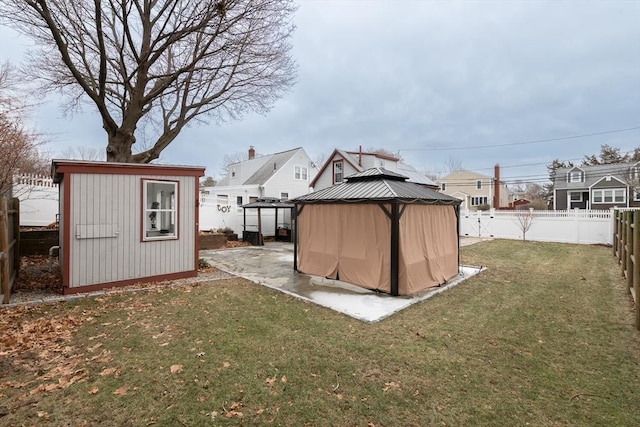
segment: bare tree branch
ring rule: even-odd
[[[291,56],[292,15],[295,9],[293,0],[224,0],[202,2],[183,0],[6,0],[0,4],[0,20],[35,39],[40,49],[31,56],[30,76],[42,83],[44,89],[58,91],[63,94],[70,113],[83,101],[94,105],[101,117],[107,136],[107,160],[125,162],[151,162],[157,158],[191,120],[218,122],[238,119],[250,110],[265,114],[295,81],[296,66]],[[150,124],[156,132],[140,132]]]

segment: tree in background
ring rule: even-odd
[[[19,174],[49,174],[49,162],[40,151],[42,140],[36,132],[27,128],[23,122],[28,106],[22,100],[23,98],[17,88],[18,80],[14,70],[8,63],[0,64],[0,194],[6,194],[14,186],[14,177]]]
[[[217,180],[214,177],[208,176],[201,180],[200,182],[200,186],[201,188],[206,187],[212,187],[216,185],[217,184]]]
[[[61,153],[60,157],[66,159],[74,160],[97,161],[104,160],[104,153],[96,149],[91,147],[81,146],[75,147],[70,147],[65,150]]]
[[[31,55],[33,61],[25,71],[50,91],[58,91],[66,98],[68,111],[73,111],[84,100],[96,108],[107,135],[106,157],[108,161],[148,163],[158,158],[163,150],[174,141],[184,127],[191,122],[235,120],[248,111],[266,113],[294,82],[296,67],[290,55],[291,47],[293,0],[228,0],[206,1],[162,0],[102,0],[4,0],[0,5],[0,16],[5,23],[35,40],[39,50]],[[150,140],[137,141],[142,134]]]
[[[582,164],[583,166],[592,165],[623,163],[640,161],[640,147],[635,148],[633,152],[621,154],[620,152],[620,148],[612,147],[607,144],[602,144],[599,156],[593,155],[589,156],[585,155]]]

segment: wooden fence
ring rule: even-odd
[[[624,276],[625,276],[628,289],[632,296],[635,304],[635,326],[640,331],[640,221],[640,210],[615,210],[614,217],[613,253],[621,266]]]
[[[8,200],[4,197],[0,197],[0,289],[3,295],[3,304],[9,303],[10,295],[12,291],[18,275],[20,265],[19,248],[20,241],[19,224],[19,198],[13,198]]]

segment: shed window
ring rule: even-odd
[[[178,238],[177,231],[177,226],[178,212],[177,208],[178,182],[143,180],[143,190],[144,210],[143,214],[144,226],[144,231],[143,240],[147,241],[151,240],[174,239]]]
[[[343,180],[343,162],[341,161],[337,161],[333,163],[333,183],[336,184],[341,183]]]

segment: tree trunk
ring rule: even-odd
[[[106,158],[108,162],[132,163],[136,163],[132,154],[132,147],[136,140],[132,132],[125,132],[121,129],[119,129],[113,134],[108,134],[108,144],[106,150]]]

